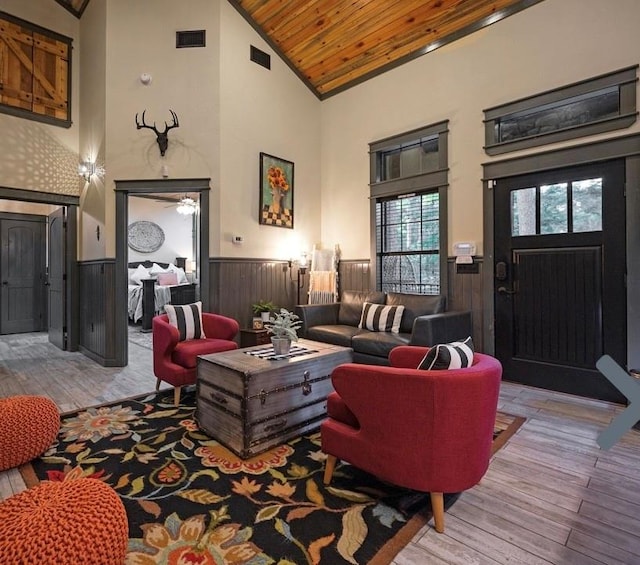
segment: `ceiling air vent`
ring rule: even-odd
[[[263,51],[252,45],[250,47],[250,60],[270,70],[270,62],[271,58],[269,54]]]
[[[205,47],[206,41],[206,30],[193,30],[189,31],[176,31],[176,48]]]

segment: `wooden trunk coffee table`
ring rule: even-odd
[[[249,458],[287,440],[318,427],[326,415],[326,398],[333,389],[330,378],[332,370],[338,365],[352,361],[352,349],[308,340],[300,340],[292,344],[292,357],[273,359],[273,348],[269,344],[202,356],[198,357],[197,380],[196,418],[201,429],[242,458]]]

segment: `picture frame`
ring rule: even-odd
[[[260,152],[260,193],[259,224],[293,229],[294,225],[294,163],[285,159]]]
[[[252,320],[252,329],[256,330],[260,330],[264,329],[264,323],[261,317],[253,317]]]

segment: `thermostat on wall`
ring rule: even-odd
[[[476,254],[476,246],[475,242],[458,242],[453,245],[454,256],[458,257],[463,256],[472,256]]]

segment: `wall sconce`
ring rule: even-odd
[[[298,260],[291,259],[288,261],[289,273],[289,277],[291,282],[293,283],[292,273],[292,267],[295,263],[297,266],[297,300],[296,304],[301,304],[301,292],[300,292],[304,285],[304,278],[306,274],[308,265],[308,257],[306,252],[303,252]]]
[[[91,178],[96,172],[96,164],[91,162],[81,162],[78,166],[78,172],[79,176],[83,177],[86,182],[90,182]]]

